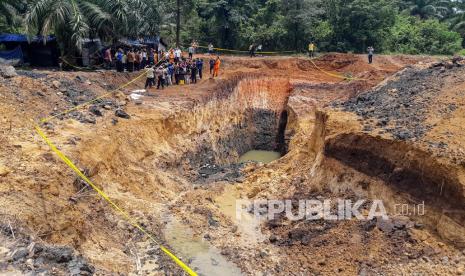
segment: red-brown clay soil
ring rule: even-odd
[[[465,180],[463,155],[464,97],[459,69],[429,69],[432,58],[412,56],[376,56],[374,64],[368,65],[363,55],[328,54],[313,61],[326,72],[317,69],[306,57],[223,57],[220,78],[210,79],[205,67],[204,79],[195,85],[170,86],[162,90],[151,89],[138,100],[131,99],[130,94],[144,85],[142,79],[100,101],[57,118],[42,126],[48,136],[87,176],[160,241],[197,271],[209,275],[219,270],[224,275],[241,273],[245,275],[463,275],[465,267],[463,206]],[[48,147],[34,131],[34,124],[40,118],[56,114],[105,93],[134,78],[138,73],[95,72],[19,71],[19,76],[2,79],[0,83],[0,191],[1,223],[0,270],[5,273],[101,274],[181,275],[182,271],[146,237],[128,223],[68,168]],[[385,203],[390,219],[326,221],[322,220],[290,221],[282,215],[256,225],[249,221],[238,221],[232,217],[235,199],[289,199],[296,202],[303,199],[338,199],[371,201],[379,199]],[[285,150],[283,157],[269,164],[236,164],[239,156],[250,149]],[[426,111],[419,114],[398,100],[414,88],[430,93],[426,102],[419,91],[411,106]],[[419,204],[424,202],[426,214],[399,214],[395,204]],[[384,103],[401,104],[403,113],[390,114]],[[413,131],[401,121],[405,113],[406,120],[418,120]],[[129,115],[129,119],[114,116],[121,109]],[[444,83],[428,86],[428,80],[441,79]],[[334,74],[363,80],[346,80],[329,75]],[[418,89],[417,82],[425,83],[425,88]],[[361,207],[361,213],[368,213],[367,207]],[[433,70],[441,70],[442,78]]]

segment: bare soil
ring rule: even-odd
[[[175,220],[188,229],[177,234],[201,241],[213,251],[210,266],[223,266],[215,252],[246,275],[465,275],[465,140],[463,136],[465,123],[465,101],[462,66],[433,65],[434,58],[415,56],[376,56],[374,64],[368,65],[363,55],[327,54],[314,61],[324,71],[364,80],[349,81],[329,75],[318,69],[306,57],[223,57],[220,78],[210,79],[206,67],[203,80],[195,85],[171,86],[164,89],[145,92],[139,100],[132,100],[129,94],[143,86],[144,78],[98,102],[56,118],[43,126],[51,140],[120,206],[188,264],[197,265],[195,258],[179,249],[167,233]],[[55,115],[110,91],[136,77],[138,73],[94,72],[18,71],[18,76],[0,80],[0,241],[0,272],[14,274],[39,273],[59,275],[137,275],[180,275],[184,272],[141,233],[129,224],[55,156],[33,129],[39,118]],[[231,214],[235,199],[289,199],[294,201],[312,199],[382,200],[391,219],[290,221],[282,215],[254,226],[248,221],[237,221]],[[278,150],[286,153],[283,157],[266,165],[253,163],[237,164],[238,157],[251,149]],[[423,204],[425,214],[398,213],[397,204]],[[208,276],[206,268],[193,267]],[[122,111],[130,118],[115,116]]]

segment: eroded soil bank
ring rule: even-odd
[[[219,269],[230,274],[260,275],[365,274],[461,274],[464,268],[464,180],[462,124],[464,103],[460,67],[431,65],[428,58],[400,56],[379,57],[373,65],[366,65],[362,56],[330,54],[315,61],[323,70],[364,78],[370,81],[346,81],[329,76],[318,70],[305,58],[224,58],[225,71],[219,80],[203,80],[197,85],[170,87],[163,91],[153,91],[136,102],[127,97],[138,84],[84,109],[62,116],[45,126],[48,135],[74,162],[119,205],[187,263],[206,275]],[[2,219],[1,271],[22,273],[55,271],[60,274],[113,273],[154,275],[181,274],[181,270],[142,234],[130,226],[50,152],[34,133],[30,119],[51,115],[98,95],[134,76],[112,73],[32,72],[2,81],[0,107],[3,112],[0,174]],[[292,200],[317,199],[383,200],[390,216],[390,220],[290,221],[282,215],[268,221],[258,221],[250,216],[238,221],[234,216],[236,199],[288,199]],[[265,165],[253,163],[238,164],[238,157],[252,149],[280,151],[284,157]],[[400,204],[414,205],[424,203],[425,214],[402,214],[395,208]],[[130,119],[115,116],[120,110],[128,114]],[[362,214],[368,212],[368,204],[361,208]]]

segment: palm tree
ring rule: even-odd
[[[81,49],[83,40],[87,35],[89,28],[87,21],[84,1],[80,0],[39,0],[32,3],[25,17],[26,27],[26,31],[30,36],[37,35],[41,35],[45,36],[51,34],[55,34],[59,38],[62,43],[62,49],[69,49],[68,47],[79,49]]]
[[[20,32],[23,26],[23,16],[21,16],[25,13],[26,7],[26,2],[23,0],[4,0],[0,2],[0,32]]]
[[[437,18],[441,19],[450,12],[450,6],[451,2],[444,0],[411,0],[407,5],[407,9],[410,13],[410,14],[414,16],[418,16],[423,19],[432,18]]]
[[[133,37],[146,36],[146,35],[153,36],[159,34],[163,22],[167,21],[170,16],[166,10],[166,4],[161,1],[157,0],[134,0],[129,2],[129,10],[127,20],[128,27],[125,31],[125,36]]]
[[[131,23],[129,19],[132,10],[129,5],[130,4],[134,3],[134,1],[117,0],[112,1],[104,0],[95,0],[91,1],[82,1],[82,9],[86,14],[90,35],[99,37],[103,39],[116,41],[119,38],[127,34],[127,31],[130,27]]]
[[[83,39],[87,37],[97,37],[107,40],[115,41],[121,37],[131,37],[135,38],[141,35],[154,35],[158,33],[160,24],[162,17],[160,14],[161,6],[157,0],[38,0],[33,2],[29,9],[25,19],[26,25],[26,30],[29,35],[42,35],[55,34],[60,42],[62,49],[66,52],[74,52],[70,49],[81,50]]]
[[[451,29],[458,32],[463,36],[461,37],[465,37],[465,3],[461,2],[457,2],[456,4],[455,2],[455,6],[453,9],[453,15],[448,19],[448,23],[449,23]]]

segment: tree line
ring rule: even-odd
[[[187,45],[194,39],[204,45],[211,43],[217,47],[235,49],[247,49],[252,42],[262,44],[265,50],[288,50],[305,51],[309,42],[314,41],[320,51],[364,52],[368,46],[374,46],[377,52],[417,54],[454,54],[462,49],[465,35],[465,0],[163,0],[0,0],[0,32],[26,33],[32,35],[55,34],[63,51],[78,50],[81,46],[84,38],[98,38],[110,43],[124,37],[129,38],[159,35],[171,45]]]

